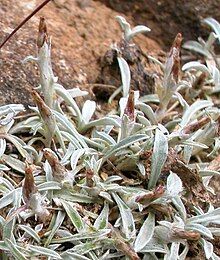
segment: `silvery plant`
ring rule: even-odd
[[[77,103],[76,97],[86,96],[88,92],[75,88],[66,90],[54,75],[51,63],[51,42],[48,36],[45,21],[41,18],[37,43],[38,50],[37,56],[25,58],[25,62],[32,61],[38,64],[40,75],[39,88],[31,90],[35,106],[29,108],[33,111],[24,113],[25,107],[21,104],[11,104],[0,107],[0,211],[0,250],[1,259],[76,259],[81,260],[132,259],[154,260],[158,259],[175,260],[194,259],[196,248],[200,253],[200,259],[219,259],[214,246],[215,239],[220,236],[220,210],[212,199],[216,192],[210,184],[213,176],[219,176],[220,164],[219,150],[220,146],[220,110],[214,104],[215,96],[219,89],[219,57],[214,51],[214,42],[220,42],[220,24],[211,17],[203,21],[214,29],[207,41],[185,43],[183,47],[196,51],[205,56],[205,62],[190,62],[181,67],[180,56],[182,36],[178,34],[163,65],[154,58],[150,58],[151,62],[160,63],[164,78],[156,82],[156,90],[154,94],[143,96],[130,88],[130,69],[125,59],[118,57],[118,65],[121,72],[122,85],[118,93],[122,92],[117,111],[112,111],[97,119],[93,116],[96,110],[96,101],[87,99],[81,108]],[[117,17],[123,31],[123,40],[130,41],[138,32],[147,32],[151,30],[144,26],[137,26],[132,29],[129,23],[122,17]],[[203,72],[203,80],[197,95],[193,93]]]

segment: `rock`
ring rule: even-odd
[[[192,1],[172,0],[140,0],[136,1],[124,0],[125,1],[117,0],[98,0],[114,10],[121,12],[133,18],[135,23],[148,25],[152,30],[149,36],[163,46],[163,49],[168,49],[177,33],[183,33],[184,41],[189,40],[196,40],[200,36],[207,35],[207,29],[202,23],[202,19],[209,17],[213,17],[220,22],[220,14],[219,10],[220,2],[219,0],[196,0]]]
[[[87,0],[80,1],[78,0],[55,0],[50,3],[27,23],[17,33],[3,48],[0,52],[0,105],[11,103],[22,103],[26,106],[31,103],[31,98],[28,90],[39,85],[39,77],[36,64],[32,63],[28,63],[22,64],[22,60],[29,55],[35,55],[37,51],[36,42],[38,25],[40,16],[44,16],[47,22],[49,35],[52,37],[52,58],[55,75],[59,77],[59,82],[67,88],[70,88],[78,86],[84,89],[86,84],[96,82],[101,69],[100,64],[101,57],[105,54],[112,42],[120,40],[122,34],[119,26],[115,19],[115,15],[121,15],[120,13],[113,11],[100,2]],[[20,1],[12,0],[1,0],[0,11],[0,15],[1,19],[0,24],[0,42],[38,5],[43,1],[41,0],[24,0]],[[160,50],[160,46],[154,41],[144,36],[138,36],[137,41],[145,51],[149,51]]]

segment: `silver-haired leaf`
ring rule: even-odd
[[[87,100],[84,104],[82,110],[82,118],[86,124],[89,123],[89,122],[93,115],[95,111],[96,107],[96,102],[94,101]]]
[[[13,135],[7,134],[7,136],[5,138],[11,142],[13,145],[14,143],[14,145],[22,156],[27,159],[31,156],[29,154],[23,147],[26,145],[22,140],[17,137]]]
[[[210,65],[209,67],[210,67],[211,72],[213,80],[213,81],[215,85],[214,90],[213,88],[212,93],[216,93],[220,92],[220,73],[219,69],[215,66]]]
[[[75,247],[71,250],[81,255],[87,254],[91,251],[94,250],[99,249],[103,246],[99,243],[98,244],[96,240],[95,242],[94,241],[90,242],[82,243],[81,244],[74,246]]]
[[[131,76],[130,69],[128,65],[128,64],[125,59],[121,57],[117,57],[120,69],[122,82],[123,90],[123,97],[129,96],[128,95],[130,90],[130,86]]]
[[[11,112],[15,113],[13,114],[15,115],[25,110],[25,107],[21,104],[8,104],[10,105],[5,105],[0,107],[0,117],[8,114]]]
[[[39,243],[40,243],[41,238],[39,236],[36,231],[29,226],[25,225],[19,225],[18,227],[24,231]]]
[[[61,201],[64,208],[67,214],[74,226],[77,230],[79,232],[84,230],[85,228],[85,222],[84,224],[83,220],[77,211],[74,207],[73,203],[66,201],[63,200]]]
[[[132,38],[139,33],[144,33],[149,32],[152,30],[146,26],[142,25],[137,25],[139,26],[135,26],[128,35],[129,38]]]
[[[79,241],[85,239],[99,239],[103,237],[104,237],[111,232],[111,229],[103,229],[96,232],[88,232],[90,231],[85,232],[81,232],[81,233],[70,236],[54,239],[53,238],[52,243],[61,243],[70,242]]]
[[[113,146],[112,147],[111,145],[109,150],[105,152],[105,154],[103,158],[106,159],[113,155],[114,154],[119,150],[121,150],[137,142],[143,141],[144,140],[148,138],[148,136],[144,134],[137,134],[128,137],[120,141],[120,142]]]
[[[220,174],[220,172],[212,170],[204,169],[206,170],[199,170],[199,173],[201,177],[212,176],[219,176]]]
[[[76,115],[78,120],[81,121],[82,121],[82,115],[80,111],[78,106],[75,101],[70,94],[62,85],[58,84],[53,84],[55,85],[55,89],[58,95],[62,97],[64,99],[68,106],[70,106],[74,111]]]
[[[134,238],[135,234],[135,226],[133,216],[131,210],[124,202],[116,193],[112,193],[112,195],[118,206],[120,212],[122,224],[122,230],[128,240],[129,239]]]
[[[178,255],[180,244],[179,242],[173,242],[171,245],[170,251],[168,257],[165,259],[170,260],[177,260],[179,259]]]
[[[150,212],[147,218],[144,222],[138,234],[134,244],[134,248],[136,252],[138,252],[142,250],[148,243],[152,237],[154,232],[155,224],[155,214],[154,214]]]
[[[10,251],[10,250],[7,246],[4,241],[0,241],[0,250],[4,251],[2,252]],[[6,257],[5,259],[7,259]]]
[[[192,104],[185,112],[182,118],[182,120],[180,124],[181,127],[183,127],[188,124],[191,119],[195,114],[196,113],[200,110],[205,108],[208,107],[212,106],[213,104],[212,102],[205,100],[198,100]]]
[[[150,179],[148,184],[148,188],[150,189],[154,188],[160,175],[162,169],[167,157],[168,151],[168,141],[165,135],[158,129],[156,129],[154,145],[152,158],[151,165],[151,170]]]
[[[55,190],[60,190],[61,188],[61,187],[60,183],[53,181],[48,181],[43,183],[42,183],[37,186],[38,190],[40,191]]]
[[[9,171],[11,169],[9,168],[3,164],[0,164],[0,171]]]
[[[203,225],[195,223],[191,223],[193,224],[186,225],[185,228],[187,230],[193,230],[198,232],[202,235],[208,237],[209,239],[213,239],[213,236],[211,232],[208,228]]]
[[[129,38],[129,35],[131,31],[130,25],[126,20],[124,17],[120,16],[116,16],[116,19],[119,23],[124,33],[125,38],[128,42]]]
[[[205,56],[208,57],[210,56],[210,54],[199,42],[195,41],[187,41],[187,42],[183,44],[183,48],[188,49],[188,50],[196,52]]]
[[[85,152],[85,149],[78,149],[74,151],[71,156],[71,166],[72,170],[75,170],[79,159]]]
[[[118,121],[113,118],[109,117],[105,117],[95,120],[92,121],[87,124],[83,129],[84,131],[92,127],[103,126],[111,125],[116,127],[120,127],[120,125]]]
[[[42,255],[50,257],[57,259],[62,259],[60,255],[56,252],[54,250],[39,246],[31,245],[29,245],[28,249],[33,252],[39,254],[37,255]]]
[[[69,89],[67,90],[71,96],[73,98],[80,97],[88,95],[88,92],[80,89],[77,87],[78,88]]]
[[[116,143],[114,139],[108,134],[104,132],[98,132],[97,130],[96,135],[97,135],[104,140],[110,144],[108,145],[115,145]]]
[[[82,147],[87,148],[88,148],[88,147],[84,140],[82,135],[80,135],[74,127],[74,125],[70,122],[66,116],[54,110],[53,109],[54,116],[55,114],[57,121],[63,126],[61,127],[65,127],[68,133],[72,135],[77,139],[82,146]]]
[[[6,143],[5,139],[0,138],[0,159],[1,157],[4,153],[6,149]]]
[[[147,117],[151,122],[153,124],[157,125],[157,123],[158,123],[154,112],[150,106],[146,104],[138,102],[137,104],[137,108],[138,106],[139,108]]]
[[[24,174],[25,172],[25,163],[9,155],[4,154],[3,156],[2,154],[2,159],[3,159],[5,163],[13,169],[19,172]]]
[[[62,189],[63,190],[58,190],[54,191],[54,197],[55,197],[69,201],[73,202],[82,203],[94,203],[95,200],[91,197],[90,196],[78,193],[70,193],[69,191]]]
[[[202,143],[193,141],[191,140],[184,140],[186,141],[182,141],[181,144],[194,147],[197,148],[207,149],[210,148],[206,145]]]
[[[16,259],[23,260],[27,260],[26,256],[18,249],[16,244],[13,243],[8,239],[6,237],[5,242],[6,246],[9,248],[10,252],[15,258]]]
[[[207,213],[192,217],[187,219],[187,224],[199,223],[200,224],[204,223],[203,225],[207,224],[205,223],[211,224],[209,223],[214,223],[219,222],[220,208],[216,208],[218,209],[215,209]]]
[[[100,214],[96,220],[95,219],[94,227],[99,230],[102,229],[106,229],[108,225],[109,208],[109,207],[108,203],[105,203],[103,208]]]
[[[62,224],[66,215],[64,212],[58,211],[55,222],[54,222],[51,230],[48,237],[45,242],[44,245],[46,248],[51,242],[51,241],[53,238],[56,232]]]
[[[179,256],[179,260],[185,260],[187,256],[189,250],[189,246],[187,242],[184,246],[186,247],[184,249]]]
[[[176,208],[179,212],[179,213],[183,220],[186,220],[187,215],[185,206],[184,205],[180,197],[181,196],[175,196],[177,197],[172,198],[172,202]]]
[[[217,36],[219,40],[219,44],[220,42],[220,23],[216,20],[213,18],[210,17],[203,20],[203,22],[207,24],[213,29]]]
[[[183,71],[190,70],[195,69],[193,70],[199,71],[197,70],[207,73],[209,76],[210,74],[210,72],[208,68],[204,65],[199,62],[195,61],[190,61],[192,62],[189,62],[184,65],[183,65],[182,69]]]
[[[14,190],[14,186],[12,185],[10,181],[3,177],[0,177],[0,184],[4,184],[9,190]],[[1,166],[0,168],[1,170]]]
[[[8,193],[3,195],[3,196],[0,200],[0,209],[1,209],[7,206],[13,202],[14,201],[14,197],[16,192],[16,190],[13,190],[9,192]]]
[[[220,228],[216,227],[209,227],[209,229],[213,235],[218,236],[220,236]]]
[[[61,254],[62,259],[65,260],[74,260],[72,259],[77,260],[91,260],[91,259],[84,256],[80,254],[72,252],[73,251],[68,250],[66,251],[65,252]]]
[[[174,197],[178,196],[183,190],[182,182],[180,178],[179,179],[178,175],[172,172],[171,172],[167,179],[167,191],[169,195],[169,196]]]
[[[212,243],[207,241],[208,240],[206,240],[202,238],[201,237],[201,241],[200,239],[202,246],[203,246],[206,258],[209,259],[211,258],[214,251],[214,248]]]

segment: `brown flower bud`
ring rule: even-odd
[[[47,28],[45,21],[45,18],[42,17],[40,18],[39,29],[37,41],[37,45],[39,49],[44,45],[44,43],[48,41]]]
[[[56,122],[55,118],[50,109],[45,103],[43,99],[41,97],[37,92],[33,90],[31,93],[34,100],[39,110],[41,116],[45,124],[46,130],[46,134],[47,142],[48,142],[47,146],[50,147],[52,139],[55,133],[56,127]]]
[[[50,165],[52,169],[52,171],[53,177],[55,181],[59,182],[66,181],[64,180],[68,181],[68,171],[66,169],[59,161],[53,153],[47,150],[44,150],[44,157],[46,158]]]
[[[135,119],[135,112],[134,114],[135,110],[134,97],[134,91],[131,91],[129,95],[127,103],[124,114],[126,114],[131,121],[134,121]]]
[[[135,201],[140,203],[144,205],[147,204],[148,204],[154,200],[155,200],[163,196],[165,190],[164,186],[160,185],[159,186],[154,189],[154,190],[147,193],[143,195],[137,196],[136,200]]]
[[[94,172],[91,170],[87,170],[86,173],[86,183],[88,187],[93,187],[94,186],[93,175],[94,177]]]
[[[193,231],[186,231],[182,229],[178,228],[175,228],[171,231],[173,232],[172,237],[173,238],[178,238],[185,239],[193,241],[197,240],[196,241],[200,239],[201,235],[197,232]]]
[[[28,205],[32,195],[36,193],[38,191],[34,181],[34,178],[33,173],[35,169],[34,165],[30,165],[26,164],[25,172],[25,176],[24,183],[22,189],[22,193],[24,201],[27,205]]]
[[[178,33],[174,41],[170,51],[168,59],[172,59],[173,61],[173,65],[171,71],[171,72],[176,83],[177,83],[179,79],[180,63],[180,51],[182,40],[182,34],[180,33]]]
[[[33,90],[31,93],[35,103],[36,103],[37,106],[39,110],[41,116],[44,121],[47,121],[51,116],[52,118],[52,113],[50,109],[45,103],[41,96],[39,95],[37,91]]]

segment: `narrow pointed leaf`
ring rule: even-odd
[[[198,100],[195,102],[187,109],[182,118],[182,120],[180,124],[181,127],[183,127],[188,124],[191,119],[195,114],[196,113],[200,110],[205,108],[208,107],[212,106],[213,104],[212,102],[205,100]]]
[[[19,225],[19,228],[26,232],[28,234],[33,238],[39,243],[40,243],[40,239],[41,240],[39,236],[36,231],[29,226],[23,225]]]
[[[152,158],[151,165],[151,171],[150,178],[148,186],[149,190],[150,189],[154,188],[161,173],[161,171],[166,160],[168,152],[168,141],[165,135],[158,129],[156,129],[154,145]]]
[[[60,255],[56,252],[54,250],[39,246],[31,245],[29,245],[29,250],[33,252],[39,254],[37,255],[42,255],[50,257],[57,259],[62,259]]]
[[[127,239],[130,239],[134,237],[135,233],[135,226],[133,216],[131,210],[124,202],[116,193],[112,193],[112,195],[118,206],[120,212],[122,224],[122,230],[124,233]]]
[[[108,203],[105,203],[105,204],[100,214],[96,220],[94,224],[94,227],[99,230],[102,229],[103,229],[107,228],[108,222],[109,211],[109,207]]]
[[[8,239],[5,239],[5,243],[8,248],[9,248],[10,252],[15,258],[16,259],[23,260],[27,260],[27,259],[23,253],[17,248],[17,246]]]
[[[66,201],[62,200],[62,204],[65,210],[71,221],[77,230],[79,232],[83,230],[84,230],[85,226],[85,225],[81,217],[75,208],[74,209],[73,203]]]
[[[50,243],[56,232],[62,224],[66,215],[64,212],[58,211],[56,218],[55,223],[54,223],[49,235],[44,245],[45,245],[46,248]]]
[[[155,224],[155,216],[153,213],[149,213],[149,214],[147,218],[143,224],[139,232],[135,241],[134,248],[136,252],[138,252],[140,251],[145,247],[152,237],[154,232]]]
[[[128,65],[128,64],[124,58],[120,57],[117,57],[121,73],[122,82],[123,90],[123,95],[124,97],[128,96],[130,88],[130,84],[131,76],[130,69]]]

